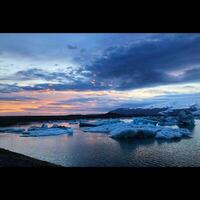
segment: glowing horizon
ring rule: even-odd
[[[197,99],[200,97],[200,34],[0,34],[0,116],[17,115],[57,115],[80,114],[104,113],[117,108],[142,105],[143,102],[147,103],[158,102],[162,97],[162,102],[175,101],[186,98]]]

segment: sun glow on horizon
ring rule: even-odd
[[[111,106],[116,107],[116,104],[123,103],[123,102],[140,101],[153,98],[158,96],[162,96],[166,94],[181,94],[200,93],[200,83],[191,83],[189,84],[180,84],[138,89],[127,91],[112,91],[114,90],[106,91],[55,91],[51,90],[31,91],[26,91],[14,92],[9,97],[15,96],[22,97],[29,97],[31,100],[11,100],[7,101],[3,100],[0,100],[0,115],[54,115],[77,114],[86,113],[84,114],[95,113],[101,113],[109,111],[104,103],[104,100],[109,101]],[[99,107],[106,107],[102,111],[94,110]],[[78,101],[72,101],[75,99],[81,99]],[[6,97],[6,94],[3,95]]]

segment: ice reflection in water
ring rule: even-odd
[[[40,159],[66,166],[126,166],[130,167],[161,166],[200,166],[200,120],[196,120],[196,125],[193,131],[193,137],[189,139],[174,140],[170,141],[166,140],[144,139],[115,140],[109,137],[105,134],[95,133],[85,133],[80,130],[78,124],[69,124],[66,122],[62,122],[58,124],[72,127],[74,130],[73,136],[64,135],[43,137],[20,137],[16,134],[2,133],[0,135],[0,147],[28,155]],[[24,128],[27,128],[31,125],[20,125]],[[41,123],[34,123],[33,125],[41,126]],[[53,125],[53,122],[48,125]]]

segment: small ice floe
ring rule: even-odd
[[[98,120],[91,122],[85,122],[81,121],[79,125],[81,126],[79,127],[94,127],[98,126],[111,124],[121,122],[121,120],[119,119],[110,119],[106,120]]]
[[[13,133],[21,133],[25,131],[25,129],[17,127],[2,127],[1,129],[0,127],[0,132],[4,132]]]
[[[22,136],[25,137],[32,137],[49,136],[53,136],[65,134],[69,135],[73,135],[73,131],[72,128],[63,126],[57,124],[53,124],[49,129],[48,126],[43,124],[41,127],[37,127],[33,126],[28,129],[26,130],[28,131],[23,132]]]

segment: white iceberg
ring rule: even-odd
[[[181,129],[164,128],[161,129],[161,130],[157,132],[155,138],[160,139],[169,139],[180,138],[186,136],[184,137],[188,137],[192,134],[191,133],[188,129],[179,128]]]
[[[21,136],[32,137],[48,136],[53,136],[60,135],[64,134],[71,135],[73,134],[73,130],[70,128],[65,129],[57,128],[50,128],[46,129],[39,129],[23,133],[23,135]]]
[[[120,127],[128,127],[126,128],[130,127],[130,124],[122,122],[118,122],[120,123],[106,124],[99,126],[91,127],[83,128],[82,130],[85,132],[92,132],[105,133],[109,133],[113,130]]]
[[[50,128],[61,128],[65,129],[68,128],[68,127],[57,124],[53,124]]]
[[[70,124],[78,124],[80,122],[76,121],[72,121],[74,120],[67,122]]]
[[[153,126],[154,125],[133,125],[135,126],[125,127],[120,127],[115,129],[110,132],[110,136],[113,138],[124,138],[141,137],[155,137],[156,134],[161,128]]]
[[[43,124],[41,127],[37,127],[33,126],[28,129],[26,130],[28,131],[23,132],[22,136],[25,137],[32,137],[49,136],[54,136],[63,134],[72,135],[73,133],[73,132],[72,128],[63,126],[57,124],[53,124],[49,129],[48,126]]]
[[[181,111],[178,116],[178,123],[179,125],[188,126],[194,126],[195,124],[194,117],[190,111],[188,111],[184,110],[186,111]]]
[[[123,138],[142,137],[154,137],[157,139],[172,139],[184,137],[188,137],[192,134],[191,133],[188,129],[179,129],[167,128],[149,127],[136,127],[134,128],[122,128],[116,129],[110,132],[110,136],[113,138]]]
[[[200,116],[200,110],[199,110],[192,112],[192,115],[195,116]]]
[[[163,126],[173,126],[178,124],[178,122],[176,118],[171,116],[167,117],[162,117],[159,122],[158,125]]]
[[[145,119],[141,117],[139,118],[133,118],[133,122],[131,122],[137,125],[157,125],[158,123],[158,121],[147,119]]]
[[[90,122],[85,122],[81,121],[80,123],[80,127],[94,127],[103,125],[107,125],[117,123],[122,121],[119,119],[109,119],[107,120],[98,120]]]
[[[4,132],[15,133],[21,133],[25,131],[25,129],[17,127],[2,127],[1,129],[0,127],[0,132]]]
[[[33,126],[30,127],[26,130],[29,131],[33,131],[34,130],[41,129],[41,127]]]
[[[125,138],[144,137],[154,137],[157,139],[163,138],[168,139],[178,138],[182,137],[186,137],[191,135],[191,133],[188,129],[178,128],[168,128],[160,126],[156,126],[151,124],[143,125],[137,125],[133,123],[130,123],[120,122],[118,123],[108,124],[100,126],[84,128],[83,131],[87,132],[106,133],[111,137],[114,138]]]

